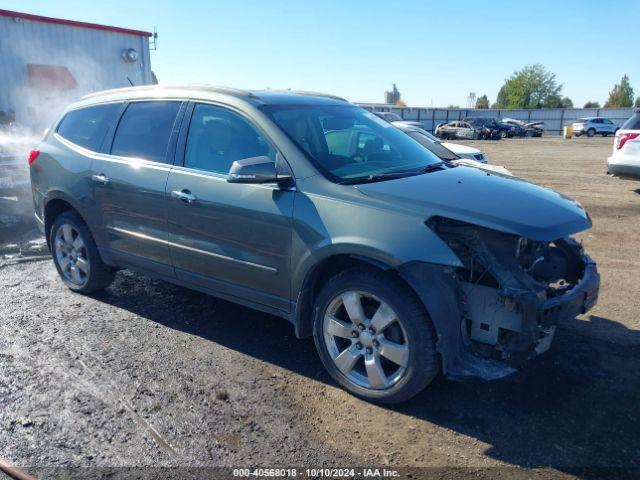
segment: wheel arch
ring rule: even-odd
[[[398,265],[392,265],[374,257],[358,254],[339,253],[327,256],[310,268],[299,291],[291,320],[298,338],[306,338],[311,336],[313,331],[314,301],[326,281],[333,276],[346,269],[357,267],[363,267],[385,272],[393,279],[401,284],[417,297],[431,319],[437,336],[436,347],[440,356],[440,361],[443,372],[449,370],[458,355],[461,344],[461,314],[457,287],[452,276],[446,274],[447,266],[417,262]]]
[[[48,247],[51,249],[50,240],[50,230],[57,217],[61,214],[67,211],[71,211],[78,215],[88,228],[95,241],[97,237],[90,223],[86,219],[79,205],[68,195],[60,191],[55,191],[48,194],[45,200],[43,210],[44,231]],[[107,264],[107,260],[98,243],[98,250],[101,257]]]
[[[338,273],[347,269],[358,267],[364,267],[386,272],[397,275],[397,271],[391,264],[368,255],[344,253],[333,253],[318,261],[308,269],[300,286],[297,290],[297,295],[292,320],[297,338],[305,338],[312,335],[313,305],[315,298],[326,281]]]

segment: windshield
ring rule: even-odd
[[[313,160],[317,168],[333,182],[355,181],[361,179],[365,181],[373,177],[391,174],[417,174],[430,165],[442,162],[437,156],[392,125],[369,112],[353,105],[321,106],[288,106],[268,105],[262,108],[286,134]]]
[[[425,130],[422,130],[422,129],[416,132],[420,134],[421,135],[428,137],[427,138],[433,142],[437,143],[441,143],[441,140]]]
[[[434,142],[430,137],[432,136],[426,132],[414,130],[412,131],[408,131],[405,133],[418,142],[441,159],[449,161],[455,160],[459,158],[457,155],[447,148],[442,145],[438,140]]]

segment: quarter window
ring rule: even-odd
[[[184,167],[224,174],[228,173],[234,161],[259,156],[267,156],[275,161],[276,151],[256,129],[247,121],[239,115],[223,108],[204,104],[197,104],[194,108],[187,138]]]
[[[67,113],[57,128],[57,133],[64,138],[77,145],[93,151],[99,151],[109,128],[115,120],[118,112],[123,105],[119,103],[113,103],[99,105],[78,109]]]
[[[622,125],[621,129],[624,130],[640,130],[640,109],[638,112],[633,115]]]
[[[114,139],[111,151],[112,155],[140,158],[151,161],[165,163],[167,162],[167,149],[172,129],[180,106],[180,102],[169,101],[132,102],[127,108],[120,121]]]

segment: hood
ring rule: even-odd
[[[579,203],[553,191],[520,179],[468,167],[461,166],[410,177],[380,182],[358,185],[358,189],[365,195],[377,198],[388,203],[402,204],[404,208],[408,207],[423,215],[426,220],[433,216],[441,216],[540,241],[551,241],[591,228],[591,222],[586,212]]]
[[[464,145],[446,142],[440,143],[446,148],[452,151],[457,154],[469,154],[474,155],[482,153],[480,150]]]

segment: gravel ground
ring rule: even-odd
[[[640,463],[640,265],[640,183],[606,177],[604,163],[611,149],[611,139],[541,139],[467,142],[484,150],[493,163],[504,165],[520,177],[551,187],[582,202],[594,220],[594,228],[578,236],[598,263],[603,278],[600,302],[591,315],[562,323],[550,352],[528,364],[524,370],[499,381],[457,383],[440,379],[410,403],[387,409],[358,400],[337,388],[325,374],[310,340],[296,340],[288,322],[131,272],[119,272],[115,284],[102,293],[88,297],[74,294],[62,286],[50,260],[37,258],[37,242],[28,262],[16,263],[15,242],[29,240],[28,228],[4,225],[18,207],[1,198],[0,261],[0,457],[46,478],[71,472],[67,467],[218,466],[296,467],[345,466],[439,467],[428,471],[431,476],[489,478],[522,474],[538,478],[593,478],[592,467],[638,467]],[[84,470],[76,478],[108,476],[106,470]],[[61,468],[53,476],[47,467]]]

